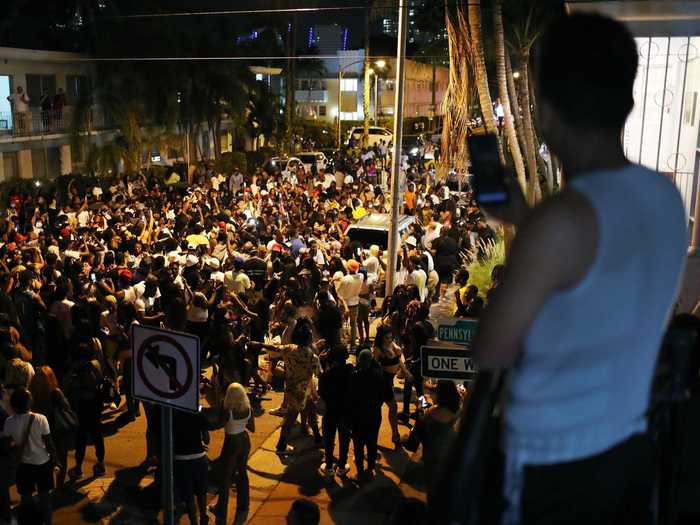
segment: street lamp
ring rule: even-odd
[[[338,150],[341,146],[341,137],[342,93],[342,82],[344,71],[352,66],[360,63],[364,63],[364,59],[349,63],[342,67],[339,66],[338,75],[338,119],[337,132]],[[380,69],[386,65],[385,61],[380,59],[374,62],[376,66]],[[376,96],[376,84],[375,86],[375,98]],[[375,115],[376,113],[376,101],[375,103]],[[375,116],[375,125],[376,123],[376,114]]]
[[[378,93],[378,81],[379,75],[378,71],[383,69],[387,63],[383,60],[377,60],[375,62],[376,72],[374,69],[370,69],[370,74],[374,74],[374,124],[376,127],[378,120],[378,108],[379,104]]]
[[[513,74],[513,78],[517,80],[520,76],[520,73],[517,71],[516,70]]]

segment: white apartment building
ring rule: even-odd
[[[62,52],[0,47],[0,182],[16,178],[31,179],[46,179],[73,172],[73,163],[80,161],[78,152],[72,151],[68,132],[75,104],[81,94],[89,93],[95,74],[94,67],[86,55]],[[97,108],[92,109],[93,140],[100,141],[106,133],[111,133],[103,113]],[[7,98],[10,94],[16,93],[18,85],[22,87],[29,97],[28,111],[19,114]],[[61,89],[65,97],[65,105],[59,110],[42,110],[41,101],[43,94],[54,98]]]

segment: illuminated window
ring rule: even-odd
[[[345,78],[341,80],[341,91],[357,91],[358,85],[358,80],[354,78]]]

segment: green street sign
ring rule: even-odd
[[[436,336],[438,340],[467,345],[471,345],[475,336],[478,325],[478,321],[474,319],[459,319],[454,318],[450,319],[439,319],[435,320],[436,330]]]

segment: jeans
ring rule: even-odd
[[[415,367],[410,367],[413,377],[413,381],[405,380],[403,388],[403,413],[408,414],[410,413],[410,408],[412,389],[415,388],[417,397],[420,397],[424,395],[424,384],[422,376],[420,374],[420,369]]]
[[[234,435],[227,433],[219,460],[223,462],[223,470],[218,489],[218,499],[216,505],[217,522],[226,523],[230,484],[233,479],[236,483],[237,498],[236,505],[236,513],[249,509],[249,482],[247,470],[247,462],[251,447],[249,434],[245,431]]]
[[[374,421],[369,421],[357,422],[353,423],[352,436],[353,445],[356,467],[359,474],[364,470],[364,463],[365,447],[367,451],[367,471],[373,471],[376,465],[378,436],[381,423],[381,419]]]
[[[358,304],[353,306],[348,306],[349,320],[351,333],[350,336],[350,348],[355,348],[358,334]]]
[[[337,431],[339,440],[339,456],[337,464],[341,468],[347,463],[350,440],[350,429],[346,422],[342,421],[338,415],[332,414],[326,414],[323,418],[322,426],[323,428],[323,437],[324,443],[326,468],[332,467],[334,463],[334,458],[333,454],[334,450],[336,430]]]
[[[283,452],[286,448],[287,444],[289,435],[294,425],[299,414],[298,410],[292,409],[288,409],[287,413],[285,417],[282,425],[278,442],[276,446],[276,451]]]

